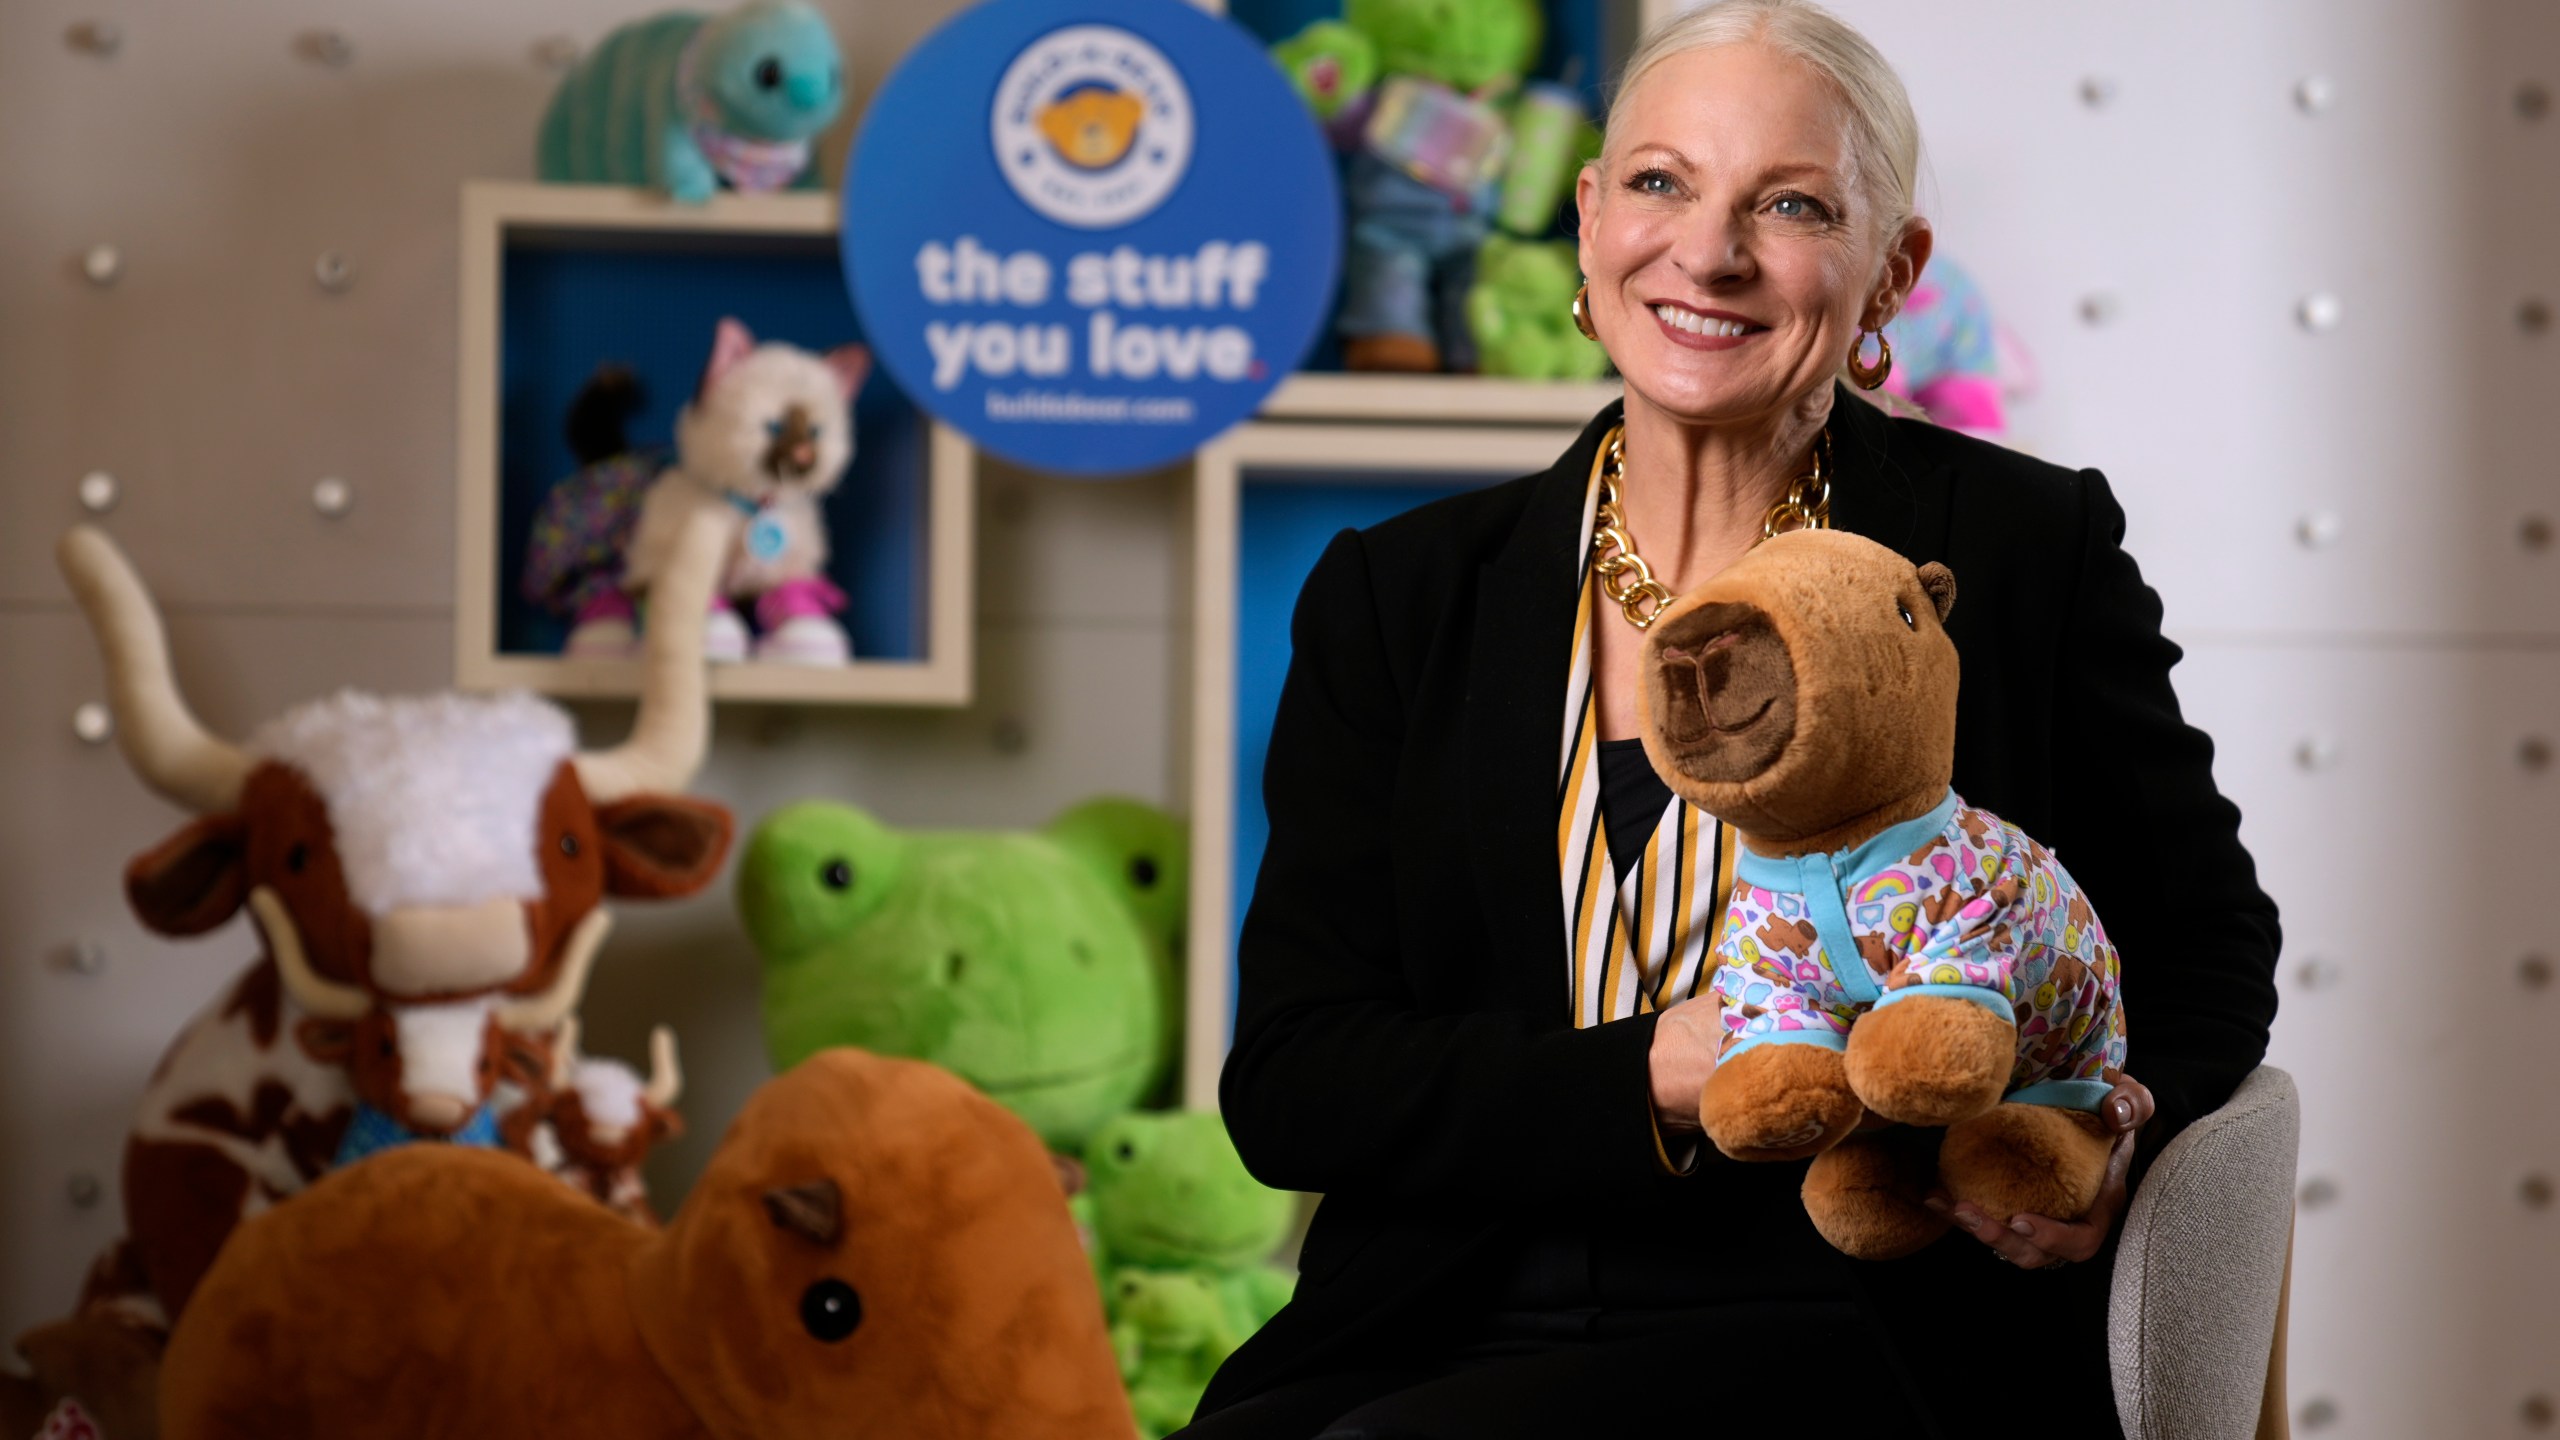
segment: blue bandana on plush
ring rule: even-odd
[[[543,121],[538,158],[539,177],[550,182],[646,184],[688,204],[705,202],[723,185],[747,193],[783,190],[808,176],[811,139],[835,117],[843,102],[843,64],[827,23],[803,0],[752,0],[716,17],[674,11],[627,24],[612,32],[565,77]]]
[[[435,1139],[412,1130],[385,1111],[360,1100],[332,1164],[339,1168],[375,1153],[417,1141]],[[477,1109],[463,1127],[441,1140],[445,1143],[486,1148],[499,1147],[501,1140],[494,1108],[485,1104]]]

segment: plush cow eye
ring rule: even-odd
[[[560,837],[558,843],[560,852],[565,858],[576,859],[582,850],[575,834],[564,832]]]
[[[1912,612],[1909,607],[1898,602],[1897,609],[1900,618],[1908,629],[1916,630],[1916,621]]]
[[[765,90],[777,89],[781,83],[782,74],[779,62],[775,58],[767,57],[759,62],[754,71],[754,80],[758,87]]]
[[[385,1059],[393,1058],[396,1054],[396,1042],[391,1036],[384,1036],[377,1041],[378,1054]]]
[[[297,875],[304,873],[308,864],[308,847],[303,843],[297,842],[290,846],[285,858],[285,866],[288,872]]]
[[[1132,883],[1142,890],[1153,888],[1160,876],[1159,868],[1151,857],[1140,856],[1131,860],[1129,872]]]
[[[853,882],[853,870],[849,862],[840,857],[827,862],[820,871],[820,877],[823,884],[831,890],[841,891],[849,889]]]
[[[849,1337],[861,1323],[862,1308],[857,1291],[841,1280],[830,1278],[814,1282],[801,1296],[800,1311],[803,1326],[813,1338],[825,1343],[837,1343]]]

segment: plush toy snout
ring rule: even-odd
[[[1693,780],[1720,782],[1742,781],[1763,772],[1784,750],[1795,731],[1797,681],[1787,645],[1763,610],[1745,602],[1706,605],[1676,617],[1656,642],[1649,681],[1660,734],[1672,765]]]

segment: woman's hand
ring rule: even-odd
[[[2022,1213],[2003,1227],[1968,1204],[1953,1204],[1943,1190],[1926,1201],[1931,1209],[1949,1215],[1958,1226],[2022,1269],[2037,1269],[2094,1258],[2120,1220],[2127,1203],[2127,1173],[2138,1131],[2154,1114],[2155,1102],[2147,1087],[2117,1070],[2106,1075],[2115,1088],[2099,1109],[2101,1120],[2117,1137],[2097,1199],[2083,1220],[2068,1223]]]
[[[1650,1051],[1650,1091],[1657,1124],[1664,1130],[1696,1131],[1702,1128],[1699,1116],[1700,1099],[1707,1080],[1713,1073],[1722,1040],[1720,1010],[1713,996],[1700,996],[1677,1003],[1658,1016]]]

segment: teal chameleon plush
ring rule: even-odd
[[[1290,1195],[1264,1187],[1247,1173],[1218,1114],[1204,1112],[1134,1112],[1113,1120],[1093,1134],[1084,1155],[1089,1187],[1080,1200],[1089,1223],[1121,1370],[1142,1430],[1151,1440],[1187,1423],[1217,1366],[1287,1302],[1295,1284],[1289,1273],[1267,1262],[1289,1229],[1295,1203]]]
[[[1078,1155],[1105,1121],[1161,1095],[1172,1067],[1180,1005],[1176,979],[1187,886],[1187,840],[1181,821],[1135,801],[1104,799],[1081,804],[1038,832],[903,831],[851,806],[811,801],[779,810],[757,827],[739,866],[736,894],[744,924],[763,961],[763,1012],[768,1049],[777,1072],[830,1045],[935,1062],[967,1079],[1027,1121],[1055,1151]]]
[[[803,0],[751,0],[717,17],[674,11],[626,24],[612,32],[567,74],[546,113],[539,141],[538,174],[547,182],[648,185],[690,205],[705,202],[723,183],[740,192],[780,191],[802,181],[810,170],[811,140],[841,111],[845,72],[836,42],[824,19]]]

